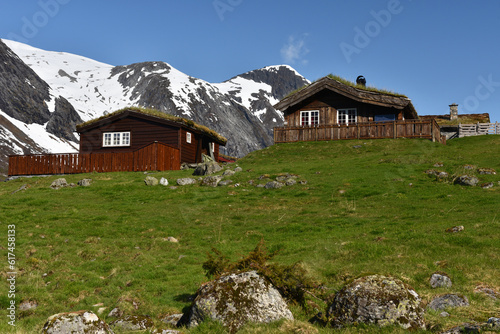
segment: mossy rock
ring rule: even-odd
[[[191,327],[196,326],[205,319],[210,319],[221,322],[232,333],[236,332],[242,325],[248,322],[261,323],[267,323],[283,319],[288,319],[293,320],[293,316],[279,292],[272,285],[267,282],[254,271],[223,276],[216,280],[209,282],[200,288],[191,308],[189,317],[188,326]]]
[[[423,317],[424,311],[419,295],[411,288],[398,279],[380,275],[370,275],[357,279],[343,287],[335,296],[332,304],[328,309],[327,316],[334,327],[341,327],[358,323],[375,324],[380,326],[393,325],[398,325],[406,329],[425,329]]]
[[[120,330],[133,331],[145,330],[150,329],[154,326],[153,320],[149,316],[145,315],[128,315],[120,318],[110,323],[113,328],[120,328]]]
[[[90,311],[79,311],[75,312],[72,312],[56,314],[50,317],[49,317],[42,330],[42,334],[65,334],[69,333],[78,334],[112,334],[114,333],[104,321],[100,319],[97,315]]]

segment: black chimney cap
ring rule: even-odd
[[[356,84],[364,86],[366,86],[366,79],[363,77],[365,76],[359,75],[356,80]]]

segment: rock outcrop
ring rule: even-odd
[[[77,334],[112,334],[114,333],[105,322],[92,312],[88,311],[79,311],[77,312],[73,312],[56,314],[50,317],[49,317],[42,330],[42,334],[66,334],[70,333]]]

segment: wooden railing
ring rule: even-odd
[[[42,175],[65,174],[100,172],[134,171],[163,170],[176,170],[180,169],[180,149],[156,142],[132,152],[120,153],[58,154],[30,155],[16,156],[9,156],[8,176],[25,175]]]
[[[422,138],[440,142],[446,144],[446,138],[441,135],[439,126],[435,120],[407,120],[403,121],[395,121],[377,122],[357,123],[350,125],[323,125],[307,127],[286,127],[274,128],[274,142],[279,143],[303,141],[338,140],[358,139],[407,138]]]
[[[459,136],[460,138],[469,136],[486,135],[496,134],[500,134],[500,123],[496,122],[494,123],[488,123],[466,124],[459,124]]]

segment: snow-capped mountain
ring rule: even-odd
[[[309,82],[289,66],[271,66],[239,75],[223,83],[211,83],[186,75],[164,62],[148,62],[116,67],[73,54],[41,50],[21,43],[0,39],[0,164],[5,166],[7,154],[50,153],[76,152],[78,148],[78,140],[74,125],[128,106],[137,106],[157,109],[164,112],[188,118],[213,129],[229,139],[224,153],[236,156],[243,156],[249,152],[272,144],[272,127],[283,125],[283,116],[271,107],[291,91]]]

